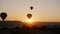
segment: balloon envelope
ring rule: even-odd
[[[32,16],[32,14],[27,14],[27,18],[28,16],[29,20]]]
[[[8,16],[7,15],[6,13],[1,13],[1,15],[0,15],[3,21],[4,20],[6,20],[4,19]]]
[[[30,8],[32,11],[33,7],[33,6],[31,6]]]

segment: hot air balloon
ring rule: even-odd
[[[33,6],[31,6],[30,9],[33,10]]]
[[[6,19],[7,15],[6,13],[2,12],[0,15],[3,21]]]
[[[32,16],[32,14],[27,14],[27,18],[28,16],[29,20]]]

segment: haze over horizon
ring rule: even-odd
[[[32,20],[35,22],[39,22],[37,21],[42,22],[60,22],[60,0],[0,0],[0,14],[2,12],[6,12],[8,15],[6,19],[8,22],[8,20],[12,21],[16,20],[14,21],[24,21],[24,23],[27,19],[26,15],[29,13],[33,14],[32,15]],[[30,6],[33,6],[34,7],[32,11],[30,10]],[[0,22],[2,20],[0,17]]]

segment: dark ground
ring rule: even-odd
[[[60,22],[51,22],[47,23],[44,25],[40,27],[33,26],[35,27],[32,28],[26,27],[23,25],[25,24],[20,21],[0,21],[0,34],[60,34],[60,24],[59,26]]]

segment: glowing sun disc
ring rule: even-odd
[[[30,20],[29,18],[28,22],[32,22],[31,18]]]
[[[34,25],[35,24],[33,19],[27,19],[25,23],[25,25],[32,28]]]

